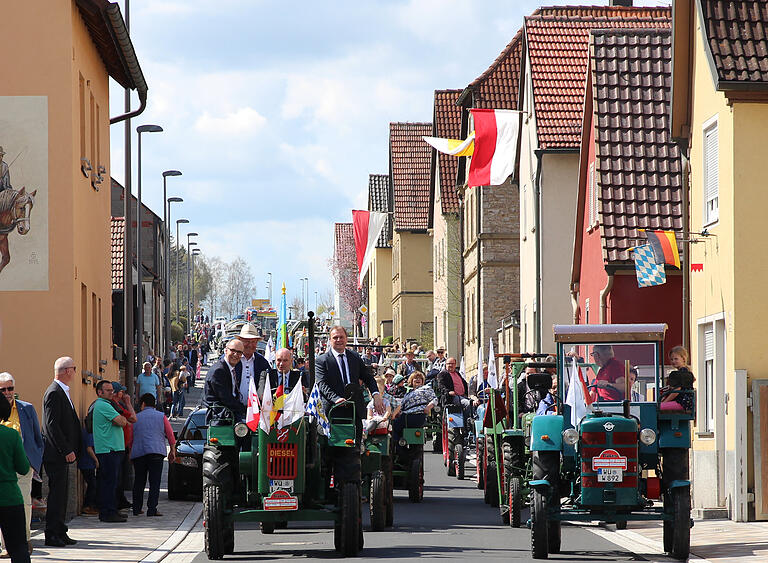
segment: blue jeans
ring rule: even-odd
[[[147,454],[131,460],[134,466],[133,511],[134,515],[138,515],[142,508],[143,502],[143,495],[147,479],[149,476],[149,493],[147,501],[147,516],[153,516],[157,511],[164,455],[158,454]]]
[[[100,519],[111,516],[117,513],[116,495],[120,465],[124,455],[125,451],[114,451],[112,452],[96,454],[99,461],[99,468],[97,476],[99,497],[100,501],[99,506],[99,515]]]
[[[171,416],[182,416],[183,418],[185,403],[185,395],[183,389],[180,389],[175,392],[173,398],[173,404],[171,408]]]

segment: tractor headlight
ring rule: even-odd
[[[249,429],[246,424],[242,423],[237,423],[234,427],[234,431],[235,435],[239,438],[243,438],[248,435]]]
[[[402,447],[406,446],[407,445],[407,441],[403,438],[400,438],[398,444]]]
[[[643,428],[640,432],[639,438],[641,443],[647,446],[652,445],[656,440],[656,433],[653,429],[647,428]]]
[[[579,434],[577,430],[573,428],[570,428],[563,431],[562,434],[563,442],[568,445],[573,445],[577,443],[579,438]]]

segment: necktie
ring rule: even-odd
[[[242,395],[240,391],[239,384],[237,380],[236,372],[234,368],[232,369],[233,387],[235,391],[236,392],[232,394],[238,399],[238,401],[242,402]]]
[[[342,378],[345,385],[349,383],[349,379],[348,377],[344,359],[345,359],[345,355],[340,353],[339,358],[339,362],[341,366]]]

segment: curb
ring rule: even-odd
[[[156,563],[161,561],[170,554],[184,540],[200,519],[202,515],[202,503],[196,503],[178,527],[165,542],[140,561],[140,563]]]
[[[610,530],[603,527],[588,527],[584,526],[582,529],[587,530],[600,537],[612,543],[620,546],[635,554],[660,556],[659,561],[675,561],[677,560],[665,554],[662,543],[651,539],[637,532],[629,530]],[[696,561],[700,563],[712,563],[708,560],[700,557],[694,554],[692,549],[688,561]],[[638,553],[638,547],[648,550],[642,553]]]

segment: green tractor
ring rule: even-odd
[[[401,414],[405,419],[402,435],[397,438],[397,443],[393,443],[393,474],[394,488],[401,490],[407,490],[410,502],[418,503],[423,500],[424,470],[424,447],[425,441],[424,414]]]

